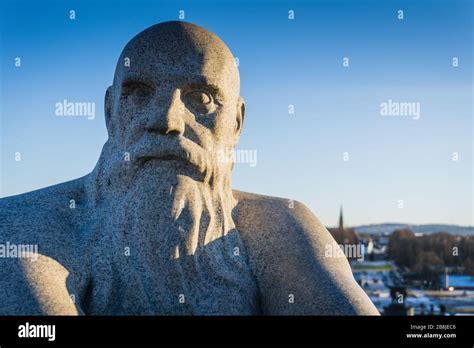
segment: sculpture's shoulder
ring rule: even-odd
[[[80,202],[83,196],[83,178],[78,179],[47,187],[29,192],[0,199],[0,235],[3,237],[16,235],[23,232],[36,233],[61,229],[64,230],[70,222],[71,214],[71,208]]]
[[[293,230],[297,227],[304,229],[310,228],[312,230],[325,228],[310,209],[300,202],[292,199],[282,198],[263,195],[233,190],[233,193],[238,203],[235,210],[235,217],[238,226],[248,229],[249,226],[260,225],[259,229],[281,230],[289,227]]]
[[[251,254],[259,260],[267,262],[275,256],[279,256],[277,262],[287,262],[292,256],[303,262],[309,263],[309,259],[319,264],[326,264],[327,260],[322,256],[327,244],[332,244],[334,240],[326,228],[309,208],[302,203],[291,199],[267,196],[239,191],[234,191],[234,197],[238,202],[233,214],[236,226]]]
[[[363,314],[378,315],[377,311],[367,296],[354,280],[348,261],[345,257],[333,257],[327,254],[326,250],[337,245],[327,229],[305,205],[294,200],[265,196],[242,192],[234,191],[234,197],[238,202],[233,213],[234,221],[247,249],[249,262],[257,281],[261,294],[261,311],[266,314],[335,315],[348,315]]]
[[[0,257],[0,315],[26,315],[77,314],[77,310],[70,300],[66,287],[72,289],[85,281],[75,275],[71,277],[67,274],[78,274],[82,277],[87,277],[86,262],[80,258],[83,253],[78,241],[80,236],[73,227],[74,213],[70,206],[70,201],[75,200],[79,203],[83,186],[82,179],[78,179],[26,193],[0,199],[0,244],[2,248],[2,257]],[[29,262],[25,256],[24,252],[30,252],[34,262]]]

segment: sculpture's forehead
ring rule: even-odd
[[[173,81],[180,80],[184,82],[192,82],[201,80],[204,82],[225,88],[239,88],[239,81],[238,74],[233,57],[226,45],[216,36],[204,29],[188,23],[172,22],[152,27],[139,34],[129,42],[122,53],[116,73],[116,78],[123,79],[130,76],[153,80],[157,82],[170,79]],[[130,66],[119,66],[129,57]]]

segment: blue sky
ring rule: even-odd
[[[343,203],[347,225],[383,222],[473,224],[472,1],[418,1],[219,1],[11,1],[1,3],[1,196],[14,195],[79,177],[92,171],[107,136],[102,112],[105,89],[111,84],[115,65],[122,48],[136,34],[154,23],[178,19],[179,11],[185,10],[185,19],[213,31],[226,42],[240,63],[241,93],[246,101],[247,112],[239,149],[257,149],[257,167],[237,163],[233,177],[233,188],[269,195],[296,199],[308,205],[326,225],[336,225],[339,207]],[[94,120],[55,116],[55,104],[63,100],[96,102],[97,114]],[[421,118],[380,116],[380,103],[388,100],[420,103]],[[14,67],[15,57],[21,57],[22,67]],[[342,57],[349,57],[349,67],[342,67]],[[459,67],[452,67],[452,57],[459,57]],[[396,19],[399,9],[404,10],[404,20]],[[71,9],[77,12],[73,22],[68,16]],[[295,12],[294,20],[287,19],[290,8]],[[295,105],[295,114],[288,114],[289,104]],[[452,161],[452,152],[459,153],[459,161]],[[15,152],[21,152],[21,161],[15,161]],[[349,152],[349,161],[343,161],[343,152]]]

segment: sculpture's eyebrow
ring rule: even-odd
[[[225,100],[225,96],[221,88],[216,84],[212,82],[205,76],[201,75],[198,75],[191,78],[186,78],[184,82],[178,75],[171,79],[177,81],[177,88],[183,88],[188,90],[193,89],[202,89],[207,91],[213,94],[217,101],[222,102]],[[155,81],[151,78],[147,78],[146,76],[137,76],[132,74],[123,78],[120,86],[142,85],[152,89],[159,88],[160,84]],[[181,79],[181,85],[179,82]]]
[[[213,93],[215,96],[220,98],[221,100],[224,96],[224,95],[221,88],[216,84],[211,81],[205,76],[201,75],[196,75],[198,76],[194,76],[186,81],[186,86],[187,88],[198,89],[204,89],[208,91]]]
[[[131,76],[128,76],[124,78],[121,84],[121,85],[140,84],[145,85],[151,88],[154,84],[152,80],[147,78]]]
[[[211,81],[207,76],[203,75],[196,75],[192,77],[187,79],[187,83],[190,85],[196,85],[207,86],[214,89],[219,90],[220,90],[220,87],[214,82],[216,81]]]
[[[217,94],[220,94],[221,90],[220,89],[217,85],[212,84],[196,83],[189,83],[185,86],[188,88],[197,89],[204,89]]]
[[[188,79],[188,81],[190,84],[194,84],[199,85],[197,84],[206,85],[213,85],[213,84],[206,75],[194,75]]]

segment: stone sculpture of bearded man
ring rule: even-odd
[[[113,85],[108,88],[105,97],[105,118],[109,136],[94,171],[82,178],[25,194],[2,199],[0,205],[0,242],[39,245],[37,258],[0,259],[0,314],[177,315],[197,314],[202,315],[301,314],[323,315],[379,313],[354,280],[346,258],[327,258],[324,249],[335,242],[326,229],[302,203],[289,204],[288,200],[235,191],[231,187],[232,162],[221,155],[233,152],[243,128],[245,109],[240,93],[239,73],[230,50],[217,36],[198,26],[183,22],[166,22],[151,27],[140,33],[126,45],[117,64]]]

